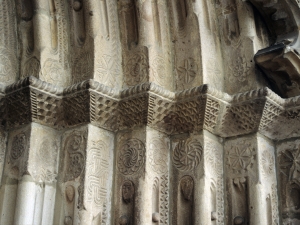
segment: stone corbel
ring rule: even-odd
[[[257,9],[260,13],[269,30],[271,37],[275,39],[275,44],[258,51],[254,58],[256,63],[264,72],[270,80],[275,92],[285,98],[296,96],[300,94],[299,84],[300,80],[300,73],[299,66],[300,59],[298,51],[300,44],[299,32],[300,22],[300,10],[299,3],[295,0],[250,0],[250,1]]]
[[[274,91],[278,93],[281,97],[292,97],[296,96],[300,94],[300,87],[299,89],[300,81],[300,56],[297,50],[290,46],[284,43],[279,43],[279,44],[263,49],[257,52],[255,56],[255,61],[259,66],[265,73],[273,85]]]

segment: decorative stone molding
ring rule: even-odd
[[[1,89],[3,94],[0,98],[2,121],[1,125],[9,129],[26,124],[32,121],[55,128],[60,129],[90,122],[96,126],[112,131],[121,130],[141,125],[147,125],[168,134],[176,134],[197,131],[204,129],[222,137],[228,137],[255,132],[259,131],[268,137],[274,139],[281,139],[300,135],[300,97],[283,99],[267,88],[258,89],[234,95],[229,95],[214,89],[207,84],[180,92],[171,92],[153,83],[145,83],[123,90],[119,92],[93,80],[87,80],[64,89],[52,85],[33,77],[29,77]],[[280,132],[286,128],[288,132]],[[280,127],[275,125],[280,122]]]

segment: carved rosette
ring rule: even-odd
[[[235,173],[240,173],[244,172],[248,170],[248,168],[252,168],[255,153],[255,149],[249,144],[245,142],[232,146],[230,151],[227,151],[227,164],[230,169]]]
[[[184,141],[180,141],[175,147],[173,151],[173,160],[174,166],[178,169],[182,171],[189,171],[195,169],[199,164],[200,163],[203,150],[203,148],[200,142],[194,139],[189,139],[191,140]]]
[[[138,172],[145,162],[145,147],[142,141],[141,141],[137,139],[129,139],[122,145],[119,151],[118,157],[118,163],[117,161],[118,168],[121,173],[125,175],[130,175],[135,173]]]

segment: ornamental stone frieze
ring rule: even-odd
[[[299,0],[225,0],[219,1],[197,0],[0,0],[0,225],[232,225],[300,225],[300,88],[299,47],[300,7]]]
[[[114,132],[143,125],[147,125],[162,132],[169,134],[176,134],[200,131],[204,129],[222,137],[229,137],[237,135],[259,132],[273,139],[282,139],[299,135],[300,130],[298,117],[300,105],[300,101],[298,97],[283,99],[267,88],[263,88],[235,95],[229,95],[212,88],[208,85],[204,85],[183,91],[177,92],[171,92],[153,83],[145,83],[119,91],[108,87],[93,80],[88,80],[66,88],[60,88],[42,81],[34,77],[28,77],[16,83],[2,88],[1,99],[1,126],[9,130],[33,122],[59,129],[66,128],[88,123]],[[283,134],[280,130],[287,130]],[[280,123],[280,127],[276,125]]]

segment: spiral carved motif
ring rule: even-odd
[[[121,148],[119,151],[118,160],[118,168],[120,172],[126,175],[130,175],[138,171],[143,165],[145,161],[145,149],[144,145],[140,140],[136,139],[130,139],[126,141],[126,142]]]
[[[174,149],[173,154],[173,162],[176,168],[182,171],[189,171],[197,167],[200,163],[203,150],[201,143],[196,140],[190,140],[186,141],[180,141],[176,146]]]

